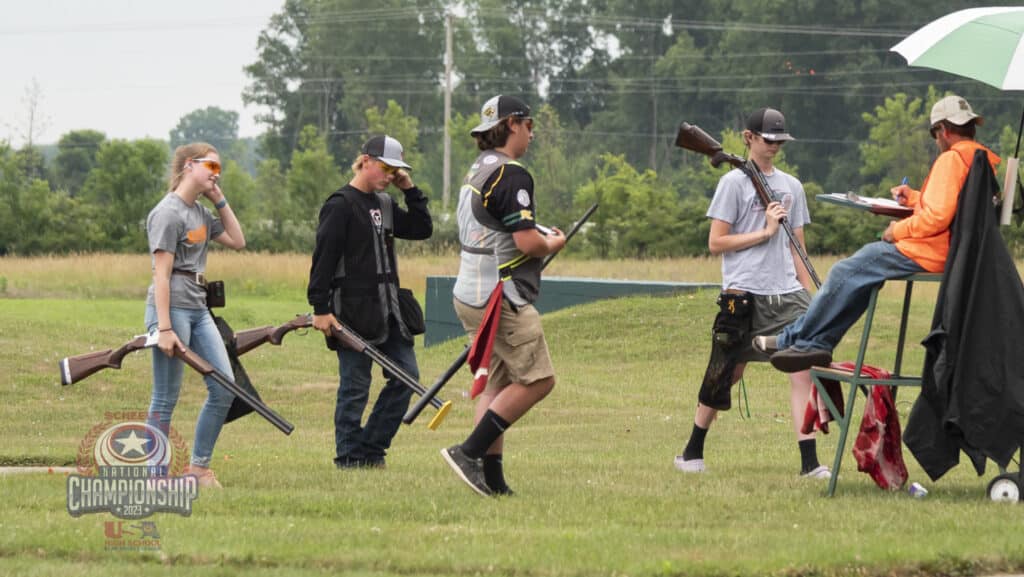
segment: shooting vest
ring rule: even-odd
[[[532,303],[538,298],[542,260],[529,257],[516,247],[511,231],[487,211],[488,197],[492,190],[484,190],[484,185],[493,174],[507,165],[523,166],[507,156],[492,149],[480,154],[469,171],[460,190],[457,215],[461,248],[459,272],[453,292],[456,299],[470,306],[483,307],[498,281],[505,281],[503,289],[504,296],[516,307]]]
[[[346,235],[346,246],[335,271],[330,295],[332,311],[336,318],[371,344],[379,344],[387,340],[389,335],[389,316],[394,316],[404,338],[412,342],[412,337],[401,315],[398,297],[399,281],[394,250],[393,221],[393,201],[387,193],[379,192],[373,194],[377,199],[380,208],[365,210],[369,196],[348,186],[333,194],[342,196],[352,209],[352,220]]]

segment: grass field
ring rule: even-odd
[[[464,439],[471,425],[472,404],[464,395],[468,374],[457,377],[441,394],[456,406],[437,432],[425,429],[432,410],[397,435],[385,470],[338,471],[332,466],[336,361],[318,334],[289,334],[281,347],[265,345],[242,358],[264,399],[297,427],[288,438],[255,415],[227,425],[216,448],[214,468],[226,489],[201,492],[190,518],[164,513],[150,517],[161,534],[157,551],[105,551],[104,522],[116,519],[107,513],[73,518],[66,512],[65,477],[55,474],[0,476],[0,575],[330,575],[399,576],[488,575],[547,576],[642,575],[980,575],[1024,569],[1022,508],[986,501],[984,491],[995,470],[979,479],[966,462],[932,484],[905,450],[911,477],[931,490],[924,500],[878,490],[847,454],[836,498],[823,498],[824,483],[796,478],[799,461],[788,412],[787,378],[763,365],[751,366],[746,379],[752,416],[746,420],[735,410],[722,414],[707,439],[708,472],[694,477],[676,473],[671,464],[690,431],[697,388],[705,367],[714,292],[660,298],[626,298],[563,310],[545,316],[545,327],[560,380],[551,396],[511,429],[506,446],[506,471],[517,496],[500,500],[479,498],[457,480],[438,455],[439,449]],[[121,370],[106,370],[70,387],[61,388],[56,363],[63,356],[118,346],[140,331],[148,264],[145,257],[90,257],[0,260],[0,464],[68,464],[74,461],[83,437],[112,410],[145,411],[151,391],[148,352],[126,357]],[[211,255],[210,274],[228,281],[228,306],[221,312],[236,330],[283,322],[307,310],[304,295],[308,256]],[[564,260],[552,264],[552,274],[661,280],[717,281],[719,264],[712,260],[594,263]],[[884,289],[870,361],[891,367],[902,286]],[[173,426],[189,441],[205,391],[199,379],[189,373]],[[432,381],[464,346],[453,341],[418,351],[424,382]],[[439,258],[403,261],[403,280],[421,294],[426,274],[452,274],[454,264]],[[910,342],[920,340],[930,323],[935,287],[921,287],[915,294]],[[819,439],[821,461],[831,463],[835,434]],[[850,335],[837,352],[837,359],[852,358],[857,339]],[[919,367],[924,355],[916,344],[910,347],[907,366]],[[899,405],[904,422],[915,393],[902,391]],[[815,262],[823,275],[829,263]]]

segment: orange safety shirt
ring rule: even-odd
[[[975,152],[980,149],[985,150],[993,172],[1000,161],[999,157],[978,142],[971,140],[965,140],[953,144],[951,149],[939,155],[925,180],[921,191],[909,190],[906,195],[907,205],[914,208],[913,215],[897,222],[893,229],[896,247],[901,253],[914,261],[928,272],[943,272],[949,248],[950,238],[949,228],[955,215],[959,195],[968,175]]]

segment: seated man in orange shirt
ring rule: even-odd
[[[949,229],[956,211],[958,198],[977,150],[985,150],[993,170],[1001,159],[975,140],[975,126],[983,124],[983,118],[974,113],[967,101],[952,94],[940,100],[933,106],[930,116],[930,131],[940,152],[921,190],[917,192],[902,184],[890,190],[899,203],[915,208],[912,216],[890,223],[880,241],[867,244],[852,256],[835,265],[805,313],[776,336],[755,336],[754,347],[769,354],[772,365],[783,372],[798,372],[814,366],[826,366],[832,361],[832,351],[847,331],[866,310],[872,289],[886,280],[920,272],[943,272],[949,246]]]

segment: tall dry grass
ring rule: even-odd
[[[79,254],[75,255],[32,257],[0,257],[0,298],[143,298],[150,281],[150,257],[140,254]],[[304,298],[311,257],[305,254],[277,254],[215,250],[208,256],[207,271],[209,278],[225,281],[230,294],[275,297]],[[716,257],[650,259],[578,260],[567,254],[553,261],[544,274],[550,276],[681,282],[720,282],[720,260]],[[456,275],[459,259],[453,254],[430,256],[399,256],[399,269],[403,285],[422,295],[425,289],[425,281],[428,276]],[[823,277],[837,257],[815,257],[813,263]]]

